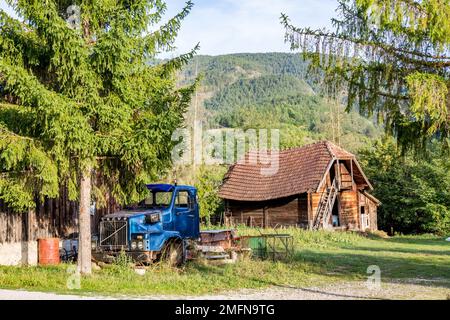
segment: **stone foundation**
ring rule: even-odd
[[[37,241],[28,241],[30,242],[23,241],[25,242],[0,243],[0,265],[37,265],[38,261],[38,246]]]

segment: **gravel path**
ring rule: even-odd
[[[250,289],[245,289],[211,295],[193,296],[158,295],[141,297],[133,296],[116,296],[112,297],[102,296],[90,296],[66,295],[51,293],[35,292],[31,292],[16,290],[4,290],[0,289],[0,300],[87,300],[110,299],[157,299],[186,300],[190,299],[211,300],[263,300],[267,299],[280,300],[334,300],[377,299],[450,299],[450,289],[437,286],[426,285],[418,281],[410,281],[410,283],[382,283],[381,288],[375,289],[371,289],[366,286],[364,282],[351,282],[335,284],[324,287],[295,288],[293,287],[272,287],[260,290]]]

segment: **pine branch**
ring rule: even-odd
[[[162,71],[161,75],[165,77],[166,76],[170,74],[175,70],[178,70],[189,62],[195,55],[199,50],[200,48],[200,44],[198,43],[191,51],[169,60],[169,61],[162,64]]]
[[[148,52],[152,49],[160,50],[164,49],[167,51],[173,49],[172,46],[176,38],[178,32],[181,26],[181,23],[186,17],[190,12],[193,6],[194,6],[193,2],[190,0],[186,2],[185,7],[176,16],[172,18],[164,25],[154,32],[145,37],[145,41]]]
[[[386,53],[395,55],[399,58],[405,59],[409,56],[414,56],[425,59],[438,60],[450,60],[450,56],[444,55],[431,55],[421,52],[408,50],[384,43],[348,37],[331,32],[325,32],[321,30],[312,30],[308,28],[296,28],[291,25],[287,25],[287,30],[295,34],[302,36],[307,36],[314,37],[317,39],[332,39],[350,43],[366,47],[372,48],[372,50],[381,49]],[[412,60],[413,61],[417,61],[417,63],[433,63],[437,64],[442,63],[446,66],[450,63],[450,61],[436,61]],[[328,54],[324,52],[317,52],[315,53]],[[295,39],[294,42],[290,42],[295,44]]]

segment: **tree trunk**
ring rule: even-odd
[[[80,184],[80,193],[79,216],[79,241],[78,264],[79,269],[82,274],[91,274],[91,226],[90,215],[91,193],[91,171],[88,167],[83,173]]]

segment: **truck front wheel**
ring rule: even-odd
[[[183,262],[183,245],[181,241],[169,241],[164,247],[162,254],[162,258],[165,263],[172,267],[180,266]]]

